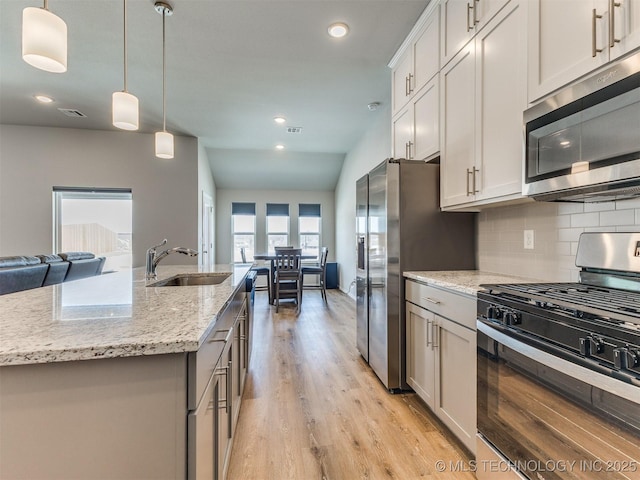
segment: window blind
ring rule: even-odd
[[[232,215],[254,215],[254,217],[256,213],[255,203],[237,202],[232,202]]]
[[[284,204],[266,203],[266,216],[289,216],[289,204]]]
[[[321,204],[299,204],[299,217],[321,217]]]

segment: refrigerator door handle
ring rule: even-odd
[[[357,255],[358,269],[364,270],[365,268],[365,237],[363,236],[359,236],[358,240],[357,251]]]

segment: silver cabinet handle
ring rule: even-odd
[[[429,297],[421,297],[421,299],[427,302],[438,305],[441,303],[440,301],[433,299]]]
[[[478,18],[477,17],[477,4],[478,4],[480,0],[474,0],[473,9],[473,26],[475,27],[479,22]]]
[[[470,20],[470,11],[474,9],[474,8],[471,4],[467,3],[467,26],[467,32],[468,32],[473,28],[470,23],[469,18]]]
[[[476,173],[479,173],[479,170],[474,167],[473,170],[473,194],[479,193],[479,191],[476,186]]]
[[[472,192],[470,190],[470,185],[469,178],[473,173],[471,169],[467,169],[466,182],[466,195],[468,196],[472,195]]]
[[[599,49],[597,48],[596,37],[596,23],[597,19],[601,19],[602,15],[597,14],[595,7],[592,11],[592,57],[596,57],[597,53],[599,53],[603,51],[603,49]]]
[[[427,323],[426,328],[426,347],[429,347],[430,345],[430,333],[429,335],[430,330],[430,326],[431,322],[428,318],[426,322]]]
[[[439,326],[437,324],[435,320],[432,323],[432,329],[433,327],[432,334],[432,348],[438,348],[439,344],[438,343]]]
[[[412,80],[414,77],[412,73],[409,73],[408,80],[408,91],[410,95],[413,91],[412,82]]]
[[[407,141],[408,150],[408,154],[407,159],[413,159],[412,154],[412,146],[414,145],[413,142],[409,141],[408,143]]]
[[[409,154],[408,152],[409,144],[407,141],[405,144],[405,158],[407,158],[408,160]]]
[[[615,8],[621,6],[621,3],[614,0],[610,0],[609,17],[609,47],[612,48],[615,46],[615,43],[619,43],[620,39],[615,38]]]
[[[410,93],[410,78],[411,77],[407,76],[405,78],[405,96],[408,96]]]

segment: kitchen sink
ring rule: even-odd
[[[147,287],[183,286],[215,285],[220,284],[226,280],[232,273],[194,273],[192,274],[179,274],[147,285]]]

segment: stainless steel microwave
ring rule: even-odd
[[[525,111],[524,116],[525,140],[525,160],[523,193],[538,200],[547,201],[567,201],[580,202],[617,200],[640,196],[640,51],[575,84]]]

